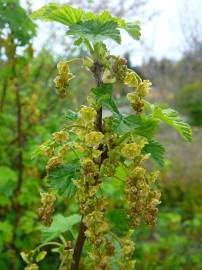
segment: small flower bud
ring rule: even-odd
[[[55,168],[62,163],[62,161],[61,156],[54,156],[49,159],[46,167],[47,171],[49,171]]]
[[[68,139],[69,138],[67,132],[63,130],[56,132],[52,134],[53,139],[57,142],[59,143],[66,142]]]
[[[57,64],[58,74],[69,73],[69,67],[67,62],[65,61],[61,61]]]

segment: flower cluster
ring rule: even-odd
[[[26,98],[25,98],[24,102],[28,116],[29,121],[31,124],[35,124],[39,121],[40,113],[39,108],[37,107],[39,99],[39,98],[35,93],[30,96],[32,97]]]
[[[71,130],[77,137],[77,142],[73,144],[77,150],[81,151],[83,156],[80,160],[80,179],[74,182],[77,188],[76,198],[79,205],[80,211],[83,217],[83,222],[86,228],[85,235],[90,244],[91,248],[89,252],[89,255],[92,260],[94,265],[94,269],[99,270],[104,270],[109,269],[109,258],[105,235],[108,233],[109,229],[108,223],[105,217],[105,213],[107,206],[107,201],[97,196],[100,190],[102,181],[101,180],[100,167],[101,161],[100,157],[104,150],[103,146],[106,142],[106,134],[104,134],[100,131],[96,130],[95,125],[97,114],[95,108],[88,106],[82,106],[79,111],[78,115],[78,119],[74,121],[74,124]],[[100,148],[101,144],[103,148]]]
[[[142,112],[144,107],[144,103],[143,99],[149,92],[149,91],[151,84],[149,80],[144,80],[139,83],[135,84],[137,85],[134,92],[128,93],[127,96],[128,100],[130,103],[132,107],[137,113],[141,113]],[[135,75],[134,73],[134,77],[135,79]]]
[[[57,94],[62,98],[64,98],[66,96],[66,92],[68,88],[69,84],[69,81],[73,79],[74,77],[72,73],[70,72],[68,64],[66,61],[60,61],[57,66],[58,71],[58,75],[55,79],[54,81],[56,89]]]
[[[52,192],[48,192],[46,193],[41,193],[41,202],[42,206],[38,209],[39,216],[41,220],[42,223],[46,226],[50,226],[52,222],[52,215],[54,211],[54,205],[56,200],[56,196]]]
[[[125,158],[130,160],[131,158],[132,160],[136,157],[140,155],[141,151],[141,148],[139,144],[138,146],[138,144],[134,142],[132,143],[125,144],[122,150],[122,153]]]
[[[110,269],[109,266],[109,257],[108,253],[106,249],[107,244],[106,240],[104,236],[108,233],[109,229],[109,226],[104,217],[104,212],[105,208],[102,202],[100,200],[96,202],[96,206],[94,211],[85,216],[84,223],[87,228],[86,232],[85,233],[91,245],[91,250],[89,254],[93,261],[95,270],[105,270]]]
[[[149,91],[151,84],[149,80],[144,80],[142,81],[140,77],[132,70],[127,67],[127,61],[124,59],[117,57],[115,57],[115,61],[112,67],[113,71],[113,75],[116,79],[119,82],[123,83],[129,87],[133,88],[134,90],[133,92],[129,93],[128,93],[127,97],[132,107],[137,113],[141,113],[143,111],[144,107],[144,102],[143,98],[149,93]]]
[[[134,241],[131,240],[133,230],[142,222],[148,225],[153,225],[156,219],[157,207],[160,202],[160,194],[158,190],[155,190],[153,184],[157,178],[155,174],[148,174],[143,165],[143,161],[149,158],[149,155],[143,154],[143,148],[148,142],[146,138],[137,135],[132,132],[122,134],[113,130],[113,115],[104,119],[100,118],[100,113],[101,105],[93,91],[88,98],[88,106],[83,106],[69,118],[70,123],[64,129],[52,134],[52,139],[45,143],[40,148],[44,155],[49,158],[46,168],[48,175],[51,170],[56,170],[60,165],[64,163],[67,151],[71,151],[79,161],[77,171],[79,172],[74,182],[76,189],[76,194],[75,198],[82,218],[82,224],[85,228],[85,236],[89,244],[88,253],[95,270],[110,270],[112,266],[111,256],[115,256],[116,252],[114,242],[110,241],[110,226],[107,217],[107,212],[110,207],[111,200],[102,196],[104,180],[114,179],[121,180],[125,186],[124,191],[127,202],[124,209],[128,216],[130,231],[121,237],[115,235],[119,242],[121,254],[119,258],[115,260],[116,265],[122,270],[133,270],[135,263],[133,259],[133,255],[135,248]],[[105,67],[105,60],[101,64],[96,60],[93,65],[90,59],[85,59],[84,65],[93,72],[97,83],[101,81],[104,74],[115,80],[133,88],[134,92],[128,94],[127,97],[134,110],[138,113],[142,112],[144,105],[143,98],[147,95],[150,85],[149,81],[142,81],[134,71],[128,69],[126,60],[118,57],[108,55],[107,61],[110,59]],[[51,216],[54,210],[55,196],[51,193],[42,193],[42,206],[39,210],[40,217],[45,225],[50,225],[51,221]],[[68,84],[68,80],[72,78],[69,72],[67,62],[59,62],[58,67],[59,77],[55,80],[58,91],[63,95],[63,90]],[[120,166],[125,172],[124,180],[116,175],[117,170]],[[68,256],[70,262],[74,255],[72,248]],[[96,72],[100,73],[100,78]],[[68,133],[65,131],[68,127]],[[102,66],[101,70],[98,69]]]
[[[126,186],[125,192],[127,197],[128,205],[129,209],[128,214],[130,217],[130,224],[132,228],[136,228],[142,221],[148,225],[154,225],[156,220],[156,215],[158,211],[157,207],[160,202],[160,192],[157,190],[153,190],[151,183],[153,184],[157,178],[156,174],[147,175],[146,169],[142,165],[143,161],[148,158],[148,155],[141,155],[141,148],[138,154],[132,158],[132,154],[126,157],[131,162],[127,164],[128,170],[128,177],[126,180],[127,188]],[[144,143],[141,144],[141,147],[143,147]]]
[[[52,140],[50,140],[40,146],[40,150],[43,154],[45,156],[49,158],[48,162],[47,163],[46,168],[48,172],[54,169],[63,163],[63,159],[66,153],[69,149],[67,142],[69,138],[68,134],[63,128],[63,130],[56,132],[52,134]]]
[[[81,122],[85,127],[92,128],[94,127],[95,119],[96,121],[96,116],[97,114],[95,109],[91,107],[83,106],[82,106],[79,112],[80,114],[80,118]]]
[[[124,83],[125,78],[127,75],[128,70],[127,65],[127,60],[123,58],[117,57],[116,57],[115,61],[112,67],[114,77],[115,77],[117,81],[122,83],[123,81]]]
[[[121,251],[122,259],[120,258],[117,262],[120,270],[126,270],[124,269],[130,270],[134,270],[135,264],[135,260],[131,259],[133,255],[135,249],[135,245],[133,241],[129,238],[131,238],[130,231],[129,234],[125,236],[125,237],[120,240],[121,247]]]

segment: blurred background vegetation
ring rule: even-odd
[[[28,18],[34,4],[42,5],[46,1],[18,1],[0,0],[0,7],[0,182],[0,270],[23,269],[23,263],[19,255],[19,251],[31,249],[40,242],[41,237],[37,213],[40,197],[39,192],[43,190],[45,171],[45,161],[32,159],[34,148],[43,142],[65,122],[65,114],[67,110],[85,102],[85,97],[94,82],[90,78],[89,74],[76,65],[71,66],[72,72],[76,74],[77,79],[72,81],[70,93],[65,100],[59,99],[54,90],[53,81],[56,74],[56,65],[59,59],[68,59],[77,55],[82,55],[86,52],[73,49],[71,41],[64,36],[60,28],[48,24],[43,30],[47,40],[42,45],[36,37],[40,34],[37,26]],[[150,79],[153,85],[150,95],[151,101],[168,104],[178,110],[181,114],[191,125],[193,129],[193,143],[190,145],[180,140],[175,132],[163,126],[157,136],[166,149],[166,163],[164,168],[160,168],[162,178],[160,185],[162,192],[162,201],[157,226],[152,229],[148,229],[143,226],[135,233],[137,269],[146,270],[181,270],[202,270],[202,132],[202,19],[196,16],[197,12],[193,12],[194,3],[201,2],[196,0],[188,6],[186,1],[179,13],[179,26],[175,26],[184,38],[180,49],[180,57],[176,59],[165,55],[161,57],[149,54],[152,44],[144,44],[144,39],[141,40],[141,53],[144,57],[137,66],[134,54],[134,45],[130,46],[130,39],[126,48],[119,51],[128,61],[129,66],[135,70],[144,78]],[[115,15],[133,18],[139,18],[143,23],[143,27],[161,15],[152,1],[135,0],[127,1],[75,1],[67,2],[83,8],[90,8],[96,11],[108,9]],[[126,104],[125,96],[127,89],[118,87],[113,92],[122,110],[127,112],[129,109]],[[50,255],[41,265],[41,269],[56,269],[58,264],[57,257]],[[65,214],[75,211],[75,205],[70,205],[68,199],[63,202],[57,202],[57,208]],[[124,223],[120,229],[121,212],[117,211],[117,215],[111,215],[111,220],[117,229],[124,230]],[[113,199],[113,205],[118,207],[120,203],[118,194],[114,194],[113,185],[107,190]],[[63,46],[54,45],[57,37]]]

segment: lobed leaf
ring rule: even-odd
[[[158,126],[159,121],[148,116],[133,115],[127,116],[120,115],[117,115],[113,116],[113,130],[118,133],[123,134],[127,132],[134,132],[138,135],[148,138],[152,138]]]
[[[134,21],[136,22],[128,22],[126,23],[124,28],[129,34],[132,38],[138,40],[140,37],[141,36],[141,32],[139,31],[141,31],[140,22],[138,21]]]
[[[84,39],[88,39],[89,41],[96,42],[103,41],[107,39],[111,39],[115,41],[120,44],[121,43],[120,28],[126,30],[133,39],[139,39],[140,35],[140,24],[138,21],[132,22],[126,22],[122,19],[118,17],[113,17],[109,12],[105,10],[98,14],[90,12],[86,12],[83,10],[71,7],[70,5],[60,5],[53,3],[44,6],[32,14],[32,19],[39,19],[47,21],[55,21],[63,24],[69,27],[67,34],[73,36],[77,40],[76,44],[78,44]]]
[[[72,121],[74,121],[78,119],[79,118],[78,113],[75,112],[69,109],[67,112],[66,116],[67,120]]]
[[[120,32],[117,28],[117,23],[112,21],[104,22],[104,23],[99,21],[91,20],[87,20],[89,21],[80,22],[76,24],[72,24],[67,32],[67,35],[70,35],[77,39],[81,39],[80,38],[84,39],[86,38],[90,41],[95,43],[101,41],[108,40],[106,39],[111,39],[115,41],[120,44],[121,43],[121,39]]]
[[[180,118],[178,113],[174,110],[169,108],[167,109],[163,109],[158,106],[155,106],[153,110],[153,117],[154,117],[165,122],[167,124],[177,130],[177,131],[185,141],[187,141],[191,142],[192,140],[192,132],[190,126],[186,123]]]
[[[79,223],[81,219],[81,216],[77,214],[69,215],[71,216],[66,217],[60,214],[58,214],[53,217],[53,221],[50,227],[46,228],[48,227],[43,226],[41,229],[42,237],[44,240],[45,241],[49,241],[58,237],[63,233],[67,231],[71,231],[73,226]]]
[[[150,140],[148,144],[145,145],[143,149],[143,153],[147,153],[151,154],[152,159],[157,162],[157,164],[161,166],[162,168],[164,164],[164,154],[165,150],[163,146],[158,142],[153,140]]]
[[[53,170],[50,171],[47,176],[47,182],[49,186],[57,191],[58,193],[59,194],[64,196],[67,197],[71,196],[74,192],[75,191],[75,187],[72,181],[74,179],[78,177],[79,177],[79,169],[80,163],[79,165],[79,160],[74,160],[65,165],[61,165]]]
[[[47,21],[55,21],[63,24],[69,26],[76,23],[80,22],[82,16],[84,12],[83,10],[74,8],[69,5],[61,5],[63,6],[53,3],[51,3],[44,6],[38,10],[33,13],[32,16],[33,19],[39,19]]]
[[[16,171],[13,170],[8,167],[4,166],[0,166],[0,195],[3,195],[7,197],[11,196],[13,192],[16,187],[17,181],[17,176]]]
[[[111,112],[116,114],[120,114],[118,109],[112,96],[112,84],[103,84],[102,86],[94,88],[92,91],[92,92],[95,96],[98,103],[99,104],[105,108],[106,108],[111,111]]]

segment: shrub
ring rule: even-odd
[[[177,105],[180,110],[187,116],[191,124],[199,126],[200,125],[202,125],[202,81],[199,81],[186,85],[181,89],[177,95]]]
[[[79,266],[83,269],[105,270],[110,269],[134,269],[134,243],[133,238],[134,230],[142,223],[152,227],[155,223],[160,201],[160,193],[155,184],[159,174],[155,170],[149,171],[144,164],[147,159],[154,159],[158,165],[163,165],[163,158],[164,148],[153,138],[161,120],[177,130],[186,141],[191,141],[191,131],[189,126],[181,120],[175,110],[162,108],[144,101],[152,84],[147,80],[143,80],[132,70],[128,68],[126,60],[110,53],[104,41],[111,40],[121,44],[120,29],[124,29],[135,39],[140,38],[140,29],[139,22],[127,22],[120,18],[111,16],[107,11],[97,14],[74,8],[68,5],[49,4],[36,11],[32,16],[39,19],[59,22],[68,27],[67,34],[75,38],[75,46],[85,46],[87,51],[86,57],[69,60],[62,60],[57,64],[58,75],[54,80],[57,94],[62,98],[66,95],[72,80],[77,76],[70,72],[72,62],[77,62],[89,71],[95,81],[87,98],[87,104],[82,106],[75,111],[68,111],[66,117],[67,121],[62,129],[52,134],[52,138],[40,146],[41,153],[48,158],[46,167],[47,173],[47,192],[41,192],[41,206],[39,210],[39,215],[44,226],[42,230],[46,241],[30,252],[21,254],[27,265],[26,270],[38,269],[38,264],[46,255],[45,246],[52,245],[56,247],[52,251],[59,253],[60,263],[59,269],[65,269],[78,270]],[[129,86],[132,91],[126,96],[133,110],[133,114],[126,116],[121,114],[113,97],[113,85],[117,82]],[[69,201],[69,216],[59,214],[53,216],[55,203],[58,197]],[[103,109],[111,111],[111,115],[103,118]],[[116,193],[121,194],[117,199]]]

